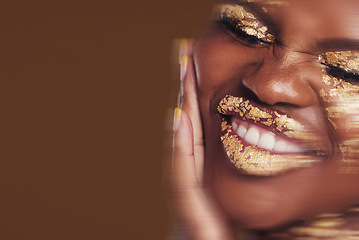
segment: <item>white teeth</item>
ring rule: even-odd
[[[303,152],[303,151],[299,146],[293,145],[288,145],[286,151],[287,152],[295,153],[299,152]]]
[[[253,145],[257,145],[260,136],[258,131],[255,127],[251,127],[251,129],[250,127],[245,135],[244,140],[248,142],[248,143]]]
[[[247,129],[241,125],[240,125],[237,132],[240,137],[244,138],[245,135],[247,131]]]
[[[275,145],[275,138],[273,134],[267,133],[263,133],[260,138],[257,146],[265,149],[272,150]]]
[[[236,122],[232,122],[232,128],[235,130],[233,131],[237,131],[238,128],[238,124]]]
[[[261,130],[254,126],[250,127],[247,131],[247,128],[233,121],[232,126],[233,130],[237,132],[237,135],[244,139],[247,143],[260,148],[268,150],[272,150],[279,153],[296,153],[305,152],[304,149],[297,145],[291,143],[274,134],[273,133],[263,129]]]
[[[276,142],[274,146],[273,150],[279,152],[285,152],[285,151],[287,147],[287,143],[284,141],[279,141],[281,140],[277,141]]]

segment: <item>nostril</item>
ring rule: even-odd
[[[254,91],[246,85],[245,81],[242,81],[241,88],[242,92],[240,93],[246,98],[256,102],[261,102],[260,99],[259,99]]]
[[[273,98],[273,93],[279,94],[278,93],[279,87],[277,86],[270,86],[271,83],[259,82],[261,83],[256,83],[254,79],[244,79],[242,82],[243,88],[243,92],[247,98],[262,104],[267,105],[273,105],[280,101],[278,99],[278,101]]]

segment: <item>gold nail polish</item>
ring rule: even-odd
[[[180,73],[180,77],[182,81],[183,81],[183,80],[185,76],[187,71],[188,61],[188,56],[187,54],[183,54],[181,57],[181,62]]]
[[[178,128],[180,124],[182,110],[181,109],[176,107],[174,113],[173,127],[173,131],[176,131]]]

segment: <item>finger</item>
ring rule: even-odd
[[[200,112],[198,104],[197,89],[197,83],[194,64],[192,57],[193,47],[194,43],[189,41],[185,41],[181,43],[181,48],[180,53],[182,53],[181,62],[181,87],[182,97],[180,97],[182,105],[183,110],[187,112],[191,120],[193,128],[194,136],[193,140],[194,142],[194,150],[196,170],[199,181],[202,181],[204,161],[203,138],[203,130],[202,128]]]
[[[182,222],[186,224],[185,228],[188,229],[192,239],[201,240],[221,239],[225,240],[230,238],[222,216],[212,202],[210,201],[198,180],[197,181],[196,170],[194,155],[193,138],[193,130],[191,121],[189,115],[183,110],[175,133],[174,142],[174,155],[172,168],[173,174],[173,193],[172,197],[175,202],[176,209],[175,209]],[[177,112],[176,117],[179,115]]]
[[[195,168],[194,150],[193,139],[193,130],[191,121],[187,113],[184,110],[176,109],[174,125],[175,130],[174,137],[174,156],[172,168],[172,171],[176,180],[182,180],[180,181],[175,181],[182,187],[187,186],[194,186],[199,184],[196,173]]]

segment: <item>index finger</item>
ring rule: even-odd
[[[180,97],[182,108],[188,115],[191,121],[193,129],[193,133],[194,151],[196,171],[199,180],[201,183],[203,176],[204,155],[203,144],[203,134],[200,111],[198,103],[197,86],[197,80],[195,70],[195,65],[192,57],[194,42],[187,40],[183,40],[180,47],[181,71],[181,91],[182,95]]]

